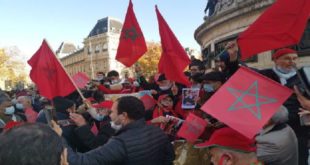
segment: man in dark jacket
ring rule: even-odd
[[[267,69],[259,72],[262,74],[276,81],[289,88],[293,89],[294,86],[300,86],[301,82],[298,77],[296,72],[295,67],[298,57],[297,52],[291,49],[286,48],[280,49],[272,56],[273,62],[274,60],[275,66],[271,69]],[[309,155],[307,146],[308,140],[308,135],[309,127],[301,126],[300,122],[300,118],[298,114],[299,110],[301,106],[297,99],[296,94],[292,94],[283,104],[288,110],[289,114],[289,119],[288,123],[294,131],[298,139],[298,143],[299,165],[306,165],[308,164],[307,160]]]
[[[297,52],[291,49],[285,48],[277,50],[272,56],[272,60],[274,61],[274,67],[270,69],[260,70],[258,72],[269,78],[270,78],[286,87],[293,89],[294,86],[300,86],[301,82],[299,79],[295,68],[298,57]],[[308,137],[309,127],[301,126],[299,117],[298,113],[301,106],[295,94],[293,94],[282,104],[287,108],[289,113],[288,118],[289,116],[288,124],[294,131],[297,137],[298,143],[299,165],[307,165],[307,162],[309,154],[307,146],[308,142]],[[236,63],[238,56],[238,47],[237,43],[231,42],[227,46],[227,50],[229,54],[230,58],[230,62]]]
[[[83,154],[79,154],[74,152],[68,147],[68,160],[70,165],[103,165],[108,164],[110,165],[115,164],[138,165],[161,165],[172,164],[174,157],[174,153],[173,148],[166,135],[157,127],[146,125],[144,119],[144,104],[138,99],[132,96],[120,97],[113,105],[110,116],[112,121],[111,124],[112,128],[116,129],[117,131],[116,135],[109,140],[106,144],[93,150]]]
[[[104,101],[98,104],[94,104],[93,107],[96,112],[94,116],[92,117],[95,121],[92,126],[88,123],[84,117],[86,115],[81,115],[76,113],[72,113],[71,112],[70,117],[73,121],[78,126],[75,130],[75,132],[78,138],[82,141],[84,145],[91,149],[94,149],[106,143],[109,139],[115,133],[114,129],[111,128],[110,123],[111,120],[109,116],[109,113],[114,102],[110,101]],[[95,128],[99,131],[97,132],[93,131],[94,127]],[[93,115],[88,115],[91,116]]]
[[[75,107],[74,102],[70,100],[63,97],[58,96],[53,99],[54,107],[56,111],[56,116],[57,122],[60,126],[63,131],[62,138],[63,136],[66,140],[69,146],[75,150],[81,152],[85,152],[89,150],[86,146],[84,146],[82,142],[77,138],[75,133],[74,131],[77,126],[75,125],[73,121],[71,121],[69,117],[69,113],[71,113],[75,112]],[[41,112],[40,112],[36,121],[36,122],[43,123],[47,124],[47,120],[43,111]]]

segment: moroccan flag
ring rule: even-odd
[[[275,49],[289,46],[298,44],[301,38],[307,24],[310,12],[310,0],[277,0],[274,4],[263,13],[250,27],[239,36],[238,41],[239,46],[241,50],[241,58],[244,60],[256,54],[261,52]]]
[[[253,138],[254,135],[258,133],[283,103],[293,93],[290,89],[260,74],[245,67],[241,67],[218,91],[203,105],[201,109],[242,134],[249,138]]]
[[[199,117],[191,113],[190,113],[186,119],[183,123],[180,129],[177,134],[180,137],[184,138],[188,141],[193,143],[196,140],[201,136],[205,129],[207,125],[207,122]]]
[[[156,11],[159,27],[159,31],[161,39],[162,51],[161,57],[158,65],[159,73],[164,73],[167,79],[170,80],[186,85],[190,84],[188,79],[183,72],[188,65],[190,64],[190,60],[185,50],[179,42],[178,40],[164,19],[156,6]]]
[[[153,97],[148,95],[145,95],[140,98],[140,99],[143,103],[146,111],[147,110],[148,110],[155,106],[157,102]]]
[[[65,96],[71,93],[76,90],[72,82],[59,62],[55,55],[50,48],[45,40],[43,40],[42,44],[35,54],[31,58],[28,63],[32,68],[30,73],[30,77],[37,87],[41,95],[49,99],[52,99],[56,96]]]
[[[116,60],[117,60],[126,66],[129,67],[133,65],[147,50],[146,42],[145,41],[144,37],[134,13],[133,9],[133,5],[131,1],[132,0],[130,0],[126,15],[124,24],[121,32],[120,39],[116,56]]]
[[[75,74],[72,78],[75,83],[77,86],[77,87],[82,88],[84,88],[90,80],[88,77],[88,76],[81,72],[79,72]]]

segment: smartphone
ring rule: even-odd
[[[47,119],[47,123],[51,128],[52,126],[51,120],[53,120],[52,110],[54,109],[50,108],[47,108],[47,107],[43,109],[43,111],[45,115],[46,121]]]
[[[76,125],[75,124],[72,120],[66,119],[68,120],[58,120],[57,122],[60,126],[64,127],[72,125]]]

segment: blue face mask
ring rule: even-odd
[[[100,121],[101,121],[106,117],[102,115],[97,113],[95,119],[95,120]]]
[[[24,109],[23,104],[19,103],[16,103],[16,108],[22,110]]]
[[[277,66],[276,69],[280,72],[284,74],[288,74],[291,73],[296,72],[294,68],[288,69],[287,69]]]
[[[7,115],[11,115],[14,114],[15,110],[16,109],[12,106],[5,108],[5,112],[3,112]]]
[[[204,84],[204,86],[203,87],[206,92],[211,93],[209,92],[214,92],[215,90],[213,86],[209,84]]]

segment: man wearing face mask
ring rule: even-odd
[[[132,96],[126,96],[118,99],[112,106],[112,111],[110,115],[113,125],[120,127],[115,136],[111,137],[109,141],[105,145],[101,146],[96,149],[83,154],[74,153],[69,147],[68,152],[68,160],[70,165],[103,165],[107,164],[111,165],[116,164],[149,165],[164,165],[172,164],[174,157],[174,153],[173,148],[166,135],[157,127],[146,125],[144,118],[144,112],[145,110],[142,101]]]
[[[75,124],[70,118],[70,113],[75,113],[75,103],[72,101],[64,97],[58,96],[53,98],[53,105],[55,109],[55,117],[63,132],[62,135],[66,140],[67,141],[69,146],[73,148],[75,150],[80,152],[84,152],[88,150],[89,149],[85,146],[84,146],[80,139],[76,138],[76,135],[74,131],[77,126]],[[36,122],[43,123],[47,124],[48,123],[45,115],[46,114],[41,112],[39,114]]]
[[[225,75],[221,72],[217,71],[213,71],[205,74],[203,80],[203,90],[204,92],[202,96],[201,97],[201,104],[205,104],[203,103],[208,100],[225,82]]]
[[[298,58],[298,54],[295,50],[287,48],[283,48],[278,50],[272,55],[272,59],[274,63],[274,67],[270,69],[260,70],[258,72],[289,88],[293,89],[294,86],[300,86],[301,83],[297,75],[296,68]],[[301,126],[300,118],[298,114],[300,105],[295,94],[293,94],[282,104],[288,109],[289,115],[288,125],[293,129],[297,137],[298,143],[299,165],[307,165],[307,162],[309,154],[307,146],[308,142],[308,137],[309,127]],[[231,43],[227,44],[227,50],[229,54],[231,62],[235,62],[238,61],[238,47],[237,43]]]
[[[178,85],[178,91],[176,91],[176,94],[173,94],[171,90],[174,85],[172,81],[166,79],[165,75],[163,74],[159,74],[155,76],[155,80],[158,88],[151,90],[152,95],[154,98],[154,99],[158,100],[159,96],[166,94],[175,96],[179,94],[182,88],[181,89],[179,84],[175,84],[177,87]]]
[[[14,115],[15,109],[11,102],[10,98],[9,97],[5,92],[1,91],[0,92],[0,133],[6,124],[7,123],[11,121],[23,121],[18,116]]]
[[[75,130],[75,132],[78,137],[82,141],[84,145],[91,149],[94,149],[106,143],[112,135],[114,135],[115,131],[111,127],[110,122],[111,120],[109,116],[113,103],[112,101],[104,101],[98,104],[94,104],[88,111],[90,114],[95,120],[93,127],[96,127],[99,131],[96,135],[93,131],[92,133],[92,128],[86,121],[83,116],[79,114],[73,113],[70,114],[70,117],[75,123],[78,127]],[[96,108],[94,112],[94,109],[90,110],[92,108]]]
[[[298,56],[296,51],[288,48],[284,48],[276,51],[272,56],[275,66],[271,69],[267,69],[259,72],[262,74],[272,79],[289,88],[293,89],[294,85],[299,86],[301,83],[297,75],[295,67],[296,67],[297,63]],[[295,94],[293,94],[285,101],[283,105],[288,109],[289,114],[289,118],[288,123],[292,128],[297,136],[298,142],[299,165],[307,165],[308,163],[307,161],[309,153],[307,148],[309,127],[301,126],[300,122],[300,118],[298,114],[300,105]]]
[[[121,85],[121,80],[117,71],[113,70],[109,72],[108,72],[107,76],[110,82],[108,85],[108,87],[106,87],[103,85],[99,83],[94,83],[100,91],[104,92],[106,94],[114,94],[127,93],[131,93],[129,92],[125,92],[129,90],[125,90],[122,84]]]
[[[24,110],[25,115],[27,120],[27,122],[34,123],[35,123],[37,118],[38,114],[35,110],[34,112],[31,102],[31,98],[28,96],[19,96],[17,99],[16,108]]]
[[[101,83],[99,84],[104,84],[105,79],[104,81],[105,78],[105,74],[102,72],[98,72],[96,75],[96,80],[97,80]]]

